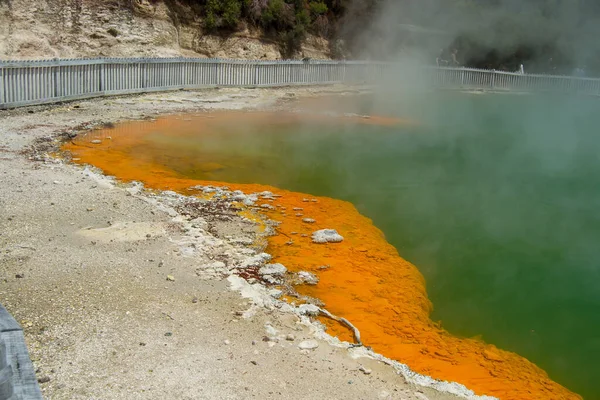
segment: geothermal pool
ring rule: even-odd
[[[600,216],[595,215],[600,205],[600,103],[596,99],[477,94],[436,93],[406,96],[362,97],[340,102],[319,102],[313,110],[333,110],[405,118],[416,123],[391,119],[332,118],[280,113],[219,113],[212,115],[176,116],[152,122],[127,123],[99,133],[113,138],[95,151],[97,161],[103,153],[130,157],[141,170],[146,165],[159,166],[182,178],[245,184],[252,183],[270,185],[287,190],[349,201],[378,227],[403,258],[416,265],[427,283],[427,293],[435,308],[431,317],[456,337],[476,337],[527,358],[547,372],[551,379],[589,399],[600,398],[595,378],[600,377],[600,289]],[[76,153],[91,146],[77,141],[70,149]],[[120,175],[107,164],[99,166],[109,174]]]

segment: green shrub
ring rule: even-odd
[[[318,16],[327,13],[328,9],[327,5],[323,2],[319,2],[311,1],[309,5],[310,6],[310,10],[313,15]]]
[[[306,27],[310,25],[311,21],[309,11],[303,8],[303,9],[298,10],[296,13],[296,25],[303,26],[301,27]]]
[[[241,21],[242,13],[242,7],[247,4],[247,0],[207,0],[205,8],[205,16],[204,25],[207,30],[221,29],[235,29]]]
[[[283,0],[269,0],[269,2],[261,17],[261,24],[266,28],[270,28],[275,25],[282,17],[283,11],[285,4]]]
[[[300,50],[302,43],[306,36],[306,31],[304,25],[297,25],[292,29],[287,31],[281,32],[279,36],[280,40],[280,44],[282,53],[286,58],[292,56],[295,52]]]
[[[222,23],[223,27],[231,29],[236,28],[240,21],[241,14],[242,4],[239,0],[226,0],[222,12],[222,17],[223,21]]]

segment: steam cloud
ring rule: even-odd
[[[570,74],[574,68],[585,68],[588,73],[600,74],[600,43],[597,39],[600,35],[600,2],[589,0],[487,0],[476,1],[456,0],[394,0],[372,1],[356,0],[349,6],[346,19],[341,29],[341,36],[347,37],[355,57],[385,60],[417,56],[433,64],[440,48],[458,48],[461,63],[476,67],[515,70],[520,63],[525,63],[529,71],[538,72]],[[360,15],[369,21],[366,26]]]

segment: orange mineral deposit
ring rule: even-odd
[[[269,237],[267,251],[274,256],[274,262],[282,263],[292,271],[306,270],[315,273],[321,281],[316,285],[298,287],[299,293],[320,299],[331,313],[349,320],[359,329],[364,343],[383,355],[406,364],[414,371],[437,379],[461,383],[479,395],[488,395],[510,400],[578,399],[582,398],[550,379],[544,371],[523,357],[475,339],[454,336],[429,319],[433,307],[427,297],[424,278],[415,266],[402,258],[372,221],[360,214],[352,204],[339,200],[296,193],[258,184],[232,184],[188,179],[153,161],[155,158],[131,150],[144,141],[145,130],[150,122],[130,122],[113,129],[93,131],[63,146],[80,162],[91,164],[124,181],[137,180],[154,189],[179,191],[186,194],[189,187],[197,185],[226,185],[233,190],[241,190],[247,193],[269,191],[282,196],[270,201],[276,209],[263,211],[270,218],[281,222],[276,236]],[[295,118],[287,115],[240,113],[236,114],[217,114],[213,117],[248,123]],[[336,229],[345,239],[340,243],[316,244],[311,241],[311,233],[321,229]],[[343,326],[327,319],[328,333],[352,341],[351,333]],[[174,117],[166,117],[152,123],[154,128],[166,127]],[[203,117],[197,120],[197,131],[202,132],[203,122],[211,119]],[[281,206],[288,210],[301,209],[301,217],[295,212],[281,213]],[[209,164],[205,167],[210,170],[218,169],[219,165]],[[165,130],[164,135],[176,135],[177,131]],[[315,223],[305,223],[304,218],[314,219]],[[376,119],[363,119],[367,123],[375,123]]]

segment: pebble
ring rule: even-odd
[[[391,394],[388,392],[384,390],[380,391],[378,396],[380,400],[381,399],[387,399],[391,397]]]
[[[18,274],[17,275],[16,273],[15,278],[20,279],[24,278],[26,276],[22,273]]]
[[[102,142],[102,140],[96,139],[94,140],[92,140],[91,143],[94,144],[101,144]]]
[[[277,263],[278,264],[268,264],[263,267],[260,268],[258,272],[261,275],[274,275],[279,276],[283,275],[287,272],[287,268],[281,264]]]
[[[174,282],[175,280],[174,276],[170,275],[167,275],[166,279],[167,281],[171,281]]]
[[[45,383],[50,382],[51,378],[48,376],[43,376],[39,378],[38,379],[38,383]]]
[[[297,275],[300,281],[305,284],[310,285],[315,285],[319,282],[319,278],[314,274],[310,272],[304,271],[300,271]]]
[[[292,334],[287,334],[286,336],[286,340],[289,341],[293,341],[295,340],[295,336]]]
[[[278,334],[278,330],[271,326],[272,325],[266,325],[265,328],[267,335],[272,339]]]
[[[316,222],[317,221],[311,218],[305,218],[301,220],[305,223],[307,223],[312,224]]]
[[[305,340],[307,341],[303,341],[297,346],[302,350],[313,350],[317,348],[318,348],[319,345],[317,341],[315,340]]]
[[[372,372],[372,370],[368,368],[363,367],[365,366],[360,366],[359,369],[361,371],[366,375],[370,375]]]
[[[224,343],[226,345],[230,345],[231,342],[228,340],[224,340],[223,344]]]

